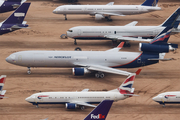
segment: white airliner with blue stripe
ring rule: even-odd
[[[111,20],[110,17],[113,16],[121,16],[130,15],[146,13],[158,10],[161,10],[161,8],[157,6],[158,0],[146,0],[143,4],[139,5],[114,5],[114,2],[111,2],[106,5],[63,5],[56,8],[53,12],[53,13],[57,14],[61,14],[65,15],[65,20],[67,20],[66,14],[88,14],[92,16],[95,16],[95,20],[101,20],[103,18],[110,20]]]

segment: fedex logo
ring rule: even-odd
[[[105,115],[99,114],[97,115],[91,114],[91,119],[104,119],[105,117]]]

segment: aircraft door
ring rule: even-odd
[[[18,57],[18,62],[22,62],[22,56],[20,54]]]
[[[78,29],[78,35],[81,35],[81,29]]]

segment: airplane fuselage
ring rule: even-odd
[[[107,37],[111,37],[115,39],[116,39],[116,36],[131,37],[136,37],[151,38],[151,39],[153,38],[162,31],[165,27],[157,26],[79,26],[71,28],[67,31],[67,37],[73,38],[76,39],[98,39],[112,39]],[[171,32],[178,32],[178,29],[175,29]]]
[[[139,14],[148,12],[157,10],[161,10],[161,8],[159,7],[144,6],[138,5],[64,5],[57,7],[53,12],[53,13],[58,14],[87,14],[94,15],[99,13],[100,14],[106,14],[111,16],[112,15],[116,15],[121,16],[126,15]]]
[[[153,98],[154,101],[159,103],[162,104],[180,104],[180,91],[175,91],[173,92],[168,92],[162,93]]]
[[[12,54],[8,57],[6,59],[7,62],[17,65],[27,67],[76,67],[80,65],[78,64],[91,65],[98,65],[111,67],[116,68],[132,68],[139,67],[147,65],[154,64],[158,62],[158,60],[151,61],[147,59],[154,58],[159,58],[159,53],[152,53],[130,52],[118,52],[98,51],[23,51],[21,52],[17,52]]]
[[[43,93],[38,93],[34,94],[27,98],[26,97],[26,101],[27,101],[33,104],[63,104],[72,102],[73,104],[73,101],[80,102],[82,102],[90,104],[97,104],[101,102],[101,101],[106,99],[111,100],[112,100],[116,101],[125,99],[129,97],[119,93],[120,92],[41,92]]]

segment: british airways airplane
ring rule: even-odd
[[[0,78],[0,99],[6,98],[4,96],[6,92],[6,90],[3,90],[4,84],[5,84],[6,76],[7,75],[1,75]]]
[[[0,0],[0,13],[2,13],[12,11],[16,9],[22,4],[27,1],[25,0]]]
[[[28,26],[26,23],[28,22],[24,21],[23,21],[29,8],[30,4],[31,3],[24,3],[17,9],[16,10],[16,11],[10,15],[7,19],[0,23],[0,35],[15,31],[16,30],[23,28],[27,28]]]
[[[114,101],[123,100],[132,96],[134,96],[134,88],[132,88],[135,78],[135,76],[139,74],[141,70],[140,68],[136,73],[134,73],[130,74],[124,82],[116,89],[108,91],[95,91],[89,92],[88,90],[90,89],[84,89],[83,91],[77,92],[43,92],[34,94],[24,100],[37,106],[38,108],[38,104],[65,104],[66,108],[69,109],[74,109],[79,108],[84,109],[84,106],[92,107],[96,107],[97,106],[91,104],[97,104],[101,102],[103,100],[112,100]]]
[[[160,25],[156,26],[134,26],[139,22],[135,21],[124,26],[78,26],[71,28],[67,31],[67,37],[73,38],[75,40],[73,44],[77,45],[76,39],[83,40],[102,40],[100,39],[107,40],[118,41],[125,41],[128,43],[125,45],[129,46],[128,45],[130,46],[129,41],[138,41],[149,42],[165,28],[165,27],[170,26],[175,22],[174,27],[172,32],[175,33],[179,33],[180,31],[180,25],[179,27],[180,20],[180,16],[179,18],[180,12],[180,8],[178,8],[175,12]]]
[[[158,95],[153,98],[152,98],[155,102],[159,102],[158,103],[163,105],[164,107],[166,103],[167,104],[180,104],[180,91],[174,91],[172,92],[168,92],[162,93]]]
[[[116,74],[123,75],[127,75],[127,76],[131,73],[113,68],[133,68],[145,66],[157,63],[161,60],[171,60],[169,59],[164,59],[165,53],[176,50],[177,47],[178,49],[178,45],[176,44],[167,43],[168,40],[170,36],[171,30],[172,32],[172,27],[167,27],[149,43],[140,43],[139,46],[139,50],[143,52],[119,52],[123,45],[123,41],[118,47],[105,51],[24,51],[18,52],[11,54],[8,58],[7,56],[6,61],[12,64],[20,66],[28,67],[28,72],[26,73],[30,74],[31,72],[30,67],[56,67],[54,68],[63,67],[73,67],[72,72],[73,70],[73,75],[80,76],[88,73],[95,72],[95,76],[98,78],[102,78],[104,77],[104,73],[103,72]]]
[[[113,6],[114,2],[111,2],[106,5],[63,5],[56,8],[53,12],[53,13],[57,14],[61,14],[65,15],[65,20],[67,20],[66,14],[88,14],[92,16],[95,16],[95,20],[102,20],[100,19],[104,18],[108,20],[111,20],[110,16],[122,16],[129,15],[140,14],[154,11],[158,10],[162,10],[161,9],[160,7],[157,7],[158,0],[146,0],[143,4],[139,5],[114,5]]]

